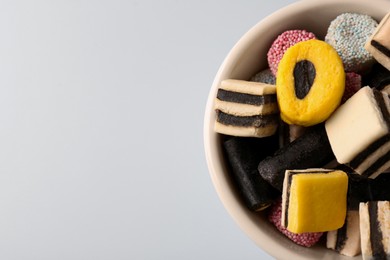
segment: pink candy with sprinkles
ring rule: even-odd
[[[317,243],[320,239],[323,234],[323,232],[308,233],[297,234],[289,231],[281,225],[282,203],[281,199],[275,203],[277,204],[272,206],[270,210],[270,214],[268,216],[269,221],[275,225],[277,229],[291,240],[297,244],[300,245],[307,247],[310,247]]]
[[[305,30],[288,30],[279,35],[276,39],[272,44],[267,54],[267,58],[269,67],[275,76],[277,72],[278,65],[284,54],[287,49],[292,46],[299,42],[300,42],[312,39],[316,39],[316,36],[312,33]]]
[[[361,75],[358,74],[353,72],[347,72],[346,75],[345,90],[342,99],[341,103],[343,103],[355,94],[361,87],[362,86],[361,81]]]

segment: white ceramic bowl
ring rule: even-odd
[[[228,175],[219,135],[214,132],[215,113],[213,109],[214,101],[218,87],[221,81],[228,78],[248,80],[253,74],[267,67],[266,54],[272,42],[278,34],[289,29],[304,29],[314,32],[318,38],[323,39],[330,21],[340,14],[346,12],[356,12],[370,15],[378,21],[390,10],[390,0],[325,0],[311,1],[303,0],[295,3],[281,9],[262,20],[246,33],[242,37],[231,50],[218,71],[210,91],[205,112],[204,127],[204,145],[207,162],[212,181],[219,196],[226,209],[243,231],[260,247],[274,257],[278,259],[351,259],[318,245],[311,248],[305,248],[295,244],[281,234],[272,226],[268,222],[261,213],[254,213],[248,210],[236,193],[235,188]],[[361,259],[360,255],[355,259]]]

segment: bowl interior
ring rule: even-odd
[[[215,78],[209,94],[205,112],[204,129],[204,143],[206,158],[211,178],[218,194],[222,202],[229,213],[244,232],[259,246],[277,259],[285,259],[293,257],[293,259],[350,259],[350,257],[345,257],[322,246],[315,246],[311,248],[306,248],[296,245],[281,234],[272,226],[265,219],[262,213],[253,213],[244,206],[230,179],[223,154],[220,135],[214,132],[215,113],[213,109],[214,101],[218,87],[221,81],[228,78],[247,80],[258,71],[267,68],[266,54],[273,40],[283,31],[291,29],[305,29],[315,33],[319,39],[323,39],[330,22],[339,14],[349,12],[368,14],[378,21],[390,10],[390,1],[386,0],[324,0],[322,1],[301,1],[288,6],[270,15],[258,23],[243,36],[231,50],[221,66]]]

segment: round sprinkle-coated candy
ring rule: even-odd
[[[295,243],[306,247],[310,247],[317,243],[320,239],[323,234],[322,232],[304,233],[299,234],[293,233],[289,231],[281,225],[282,206],[282,202],[283,201],[279,200],[270,208],[270,212],[268,216],[269,221],[283,234],[286,236]]]
[[[275,85],[276,81],[276,79],[275,77],[269,68],[266,69],[261,71],[255,74],[250,80],[251,81],[263,83],[274,85]]]
[[[343,13],[335,18],[330,24],[325,37],[325,41],[334,47],[343,61],[344,65],[346,71],[359,72],[367,69],[373,64],[374,60],[373,56],[364,48],[365,43],[373,33],[378,24],[372,17],[367,15],[354,13]]]
[[[306,41],[306,40],[315,39],[316,37],[314,33],[303,30],[288,30],[279,35],[272,44],[267,54],[267,58],[270,69],[275,76],[278,69],[278,65],[284,54],[287,49],[299,42]]]
[[[306,41],[300,42],[289,48],[285,53],[279,64],[276,79],[276,92],[282,120],[289,124],[307,126],[311,126],[325,121],[335,109],[339,106],[345,87],[345,73],[342,62],[336,51],[330,45],[323,41],[314,39]]]

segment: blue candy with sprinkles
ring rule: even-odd
[[[378,25],[378,22],[374,20],[371,16],[365,14],[351,13],[343,13],[335,18],[330,24],[325,37],[325,41],[335,48],[342,60],[345,70],[349,72],[361,72],[368,69],[375,61],[372,55],[364,47],[366,42],[373,33]]]

